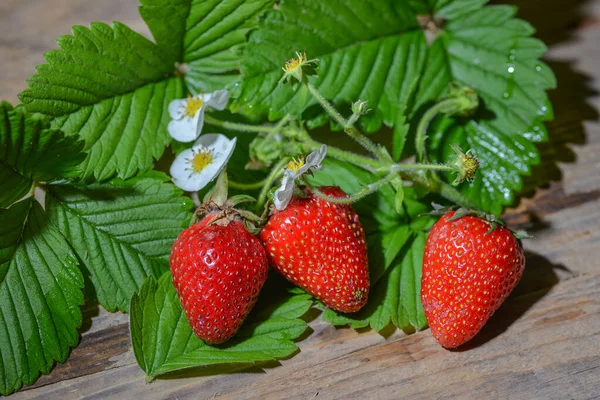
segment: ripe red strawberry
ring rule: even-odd
[[[170,261],[173,282],[188,320],[195,334],[206,343],[211,344],[223,343],[234,335],[256,302],[259,292],[267,279],[268,263],[264,248],[258,239],[247,231],[239,220],[225,217],[214,222],[214,214],[210,214],[202,220],[183,231],[176,241],[172,249]]]
[[[455,212],[447,212],[432,228],[426,242],[423,264],[421,295],[424,311],[433,335],[440,344],[447,348],[454,348],[468,341],[476,335],[515,287],[523,274],[525,262],[524,252],[520,242],[506,227],[498,226],[490,232],[490,223],[473,216],[466,216],[450,221]]]
[[[276,210],[260,234],[260,238],[265,244],[270,262],[277,271],[293,283],[307,291],[331,308],[343,312],[356,312],[366,304],[369,290],[369,276],[365,236],[357,215],[350,205],[335,204],[319,198],[306,189],[307,198],[293,198],[285,209],[281,211]],[[347,196],[339,187],[320,187],[321,192],[332,197],[342,198]]]

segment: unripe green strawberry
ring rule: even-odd
[[[239,220],[222,218],[215,222],[212,213],[202,220],[183,231],[176,241],[172,249],[170,261],[173,282],[188,320],[195,334],[206,343],[211,344],[223,343],[234,335],[256,302],[259,293],[267,278],[268,264],[264,248],[258,239],[247,231]]]
[[[260,234],[260,238],[264,242],[270,262],[277,271],[293,283],[310,293],[330,308],[343,312],[356,312],[366,304],[369,290],[369,276],[365,236],[357,215],[350,205],[335,204],[317,197],[307,190],[307,198],[293,198],[285,209],[280,211],[276,210]],[[320,191],[329,196],[340,198],[347,196],[339,187],[321,187]]]
[[[523,274],[525,262],[524,252],[520,242],[509,229],[499,225],[490,232],[490,223],[474,216],[464,216],[451,221],[455,211],[447,212],[432,228],[426,242],[423,264],[421,294],[424,311],[433,335],[441,345],[447,348],[454,348],[468,341],[476,335],[515,287]]]

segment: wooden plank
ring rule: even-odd
[[[14,104],[18,103],[17,93],[27,88],[25,80],[35,73],[35,66],[45,63],[43,55],[46,51],[57,48],[56,39],[62,35],[67,35],[71,33],[71,27],[75,25],[87,26],[94,21],[109,23],[116,20],[125,23],[134,30],[150,38],[149,30],[138,15],[138,1],[104,0],[100,2],[75,0],[1,0],[0,5],[0,58],[2,65],[0,72],[0,99],[7,101]]]
[[[528,398],[582,398],[600,393],[600,301],[600,273],[577,277],[555,286],[547,294],[543,292],[512,297],[498,312],[471,345],[461,351],[448,351],[441,348],[426,330],[409,336],[397,332],[387,339],[370,331],[359,333],[347,328],[336,329],[318,320],[311,324],[315,333],[300,344],[301,352],[292,359],[283,361],[277,368],[254,369],[227,375],[205,376],[207,370],[176,376],[180,379],[159,379],[150,384],[145,383],[142,371],[136,365],[131,364],[44,387],[18,393],[14,398],[78,398],[82,396],[93,398],[132,398],[139,396],[154,398],[207,399],[214,397],[247,399],[311,398],[319,393],[318,398],[435,398],[455,396],[463,397]]]

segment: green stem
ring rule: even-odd
[[[421,162],[427,161],[426,148],[425,150],[426,132],[430,123],[437,114],[441,112],[446,113],[456,109],[456,106],[461,104],[459,99],[453,98],[443,100],[433,106],[425,112],[418,125],[415,140],[415,145],[417,153],[417,160]]]
[[[342,128],[346,129],[347,122],[345,119],[318,90],[311,82],[305,81],[305,84],[310,92],[325,110]]]
[[[434,178],[418,171],[402,171],[402,175],[403,179],[410,180],[414,182],[417,185],[424,187],[427,191],[438,194],[448,200],[460,206],[476,210],[480,210],[478,206],[465,196],[459,192],[456,188],[442,181],[438,178]]]
[[[229,187],[240,190],[250,190],[255,189],[262,188],[266,181],[266,179],[263,179],[263,180],[251,183],[241,183],[230,180],[229,181]]]
[[[463,207],[475,210],[479,210],[479,207],[469,199],[458,191],[456,188],[445,182],[440,181],[438,182],[439,188],[438,194],[446,199],[451,201],[455,204],[459,205]]]
[[[357,193],[344,198],[331,197],[323,193],[317,188],[311,185],[308,181],[304,180],[305,183],[314,194],[318,197],[327,201],[338,204],[349,204],[353,203],[378,190],[382,187],[390,182],[397,177],[397,173],[391,173],[387,175],[387,176],[380,180],[365,186],[362,190]]]
[[[289,162],[289,158],[284,157],[274,166],[270,173],[264,181],[264,185],[260,193],[257,201],[256,208],[259,212],[263,208],[266,201],[268,193],[276,179],[283,174],[283,169],[285,165]]]
[[[285,126],[292,116],[290,114],[286,114],[274,127],[271,128],[271,132],[267,135],[262,143],[261,148],[265,148],[263,147],[273,138],[276,133],[280,131],[283,126]]]
[[[381,156],[378,146],[352,126],[354,125],[346,120],[335,108],[318,90],[312,83],[305,81],[305,84],[310,92],[325,110],[344,130],[349,136],[379,159]]]
[[[447,165],[441,164],[431,164],[417,163],[415,164],[395,164],[391,166],[382,167],[379,171],[383,171],[388,170],[394,172],[406,171],[411,170],[424,170],[447,171],[455,171],[455,168]]]
[[[207,114],[205,114],[205,122],[209,124],[225,128],[225,129],[243,132],[265,133],[269,134],[273,131],[273,127],[265,126],[258,126],[218,120],[219,119],[214,118]]]
[[[381,161],[373,158],[342,150],[332,146],[327,146],[327,155],[339,160],[348,162],[354,165],[356,165],[366,170],[373,171],[374,169],[381,168],[383,164]],[[311,151],[318,151],[323,143],[315,141],[307,135],[302,138],[302,142],[310,147]]]

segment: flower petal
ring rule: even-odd
[[[177,99],[170,102],[168,108],[169,114],[172,119],[178,119],[176,120],[183,118],[183,117],[185,113],[185,108],[187,101],[187,99]]]
[[[204,118],[206,106],[206,103],[203,103],[203,104],[199,110],[196,115],[197,119],[196,131],[196,135],[194,139],[198,138],[201,134],[203,128],[204,122]]]
[[[315,168],[320,169],[327,152],[327,146],[323,144],[318,152],[313,152],[308,155],[306,159],[306,165],[310,165],[310,168]]]
[[[170,168],[170,174],[173,179],[188,179],[190,172],[189,170],[190,164],[188,160],[193,158],[194,156],[193,150],[191,148],[183,151],[176,157]]]
[[[198,129],[197,131],[198,124],[199,114],[196,114],[193,118],[189,118],[175,119],[171,120],[168,125],[168,131],[171,136],[176,140],[182,142],[190,142],[194,140],[198,137]]]
[[[206,104],[210,105],[209,106],[218,110],[224,110],[228,102],[229,98],[229,92],[226,90],[219,90],[209,94],[207,94],[205,98]]]
[[[177,156],[171,167],[170,171],[173,182],[179,187],[186,191],[197,191],[201,189],[218,176],[220,172],[224,169],[234,150],[237,140],[236,138],[231,140],[221,134],[207,134],[201,136],[194,144],[192,148],[185,150]],[[193,172],[190,160],[194,158],[194,152],[202,148],[207,148],[213,150],[213,157],[212,162],[199,172]]]
[[[296,177],[299,178],[303,174],[310,170],[314,172],[319,170],[327,152],[327,146],[322,144],[320,150],[312,152],[307,156],[305,161],[305,165],[298,169],[296,173]]]
[[[215,152],[227,154],[231,155],[231,154],[235,148],[237,138],[229,139],[224,135],[216,133],[211,134],[207,134],[201,135],[195,143],[193,147],[199,147],[201,146],[209,148],[214,149]]]
[[[295,182],[295,176],[294,172],[290,170],[285,170],[281,185],[275,192],[274,195],[274,204],[277,210],[282,210],[286,208],[291,200],[293,193]]]

